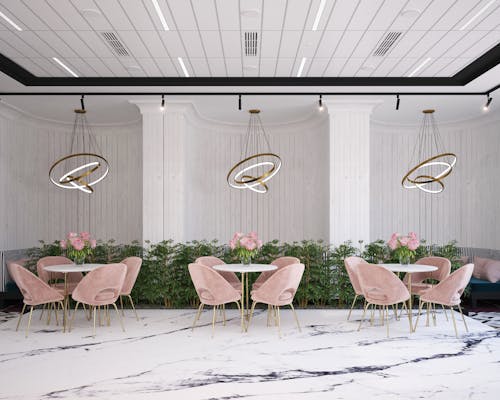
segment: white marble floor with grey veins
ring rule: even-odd
[[[90,322],[79,311],[72,333],[64,333],[53,323],[49,326],[39,319],[39,310],[34,313],[30,336],[25,340],[24,331],[15,332],[16,319],[8,318],[0,324],[0,399],[16,400],[41,399],[249,399],[253,400],[272,399],[428,399],[498,399],[500,388],[500,331],[467,317],[470,332],[466,335],[460,316],[456,314],[460,337],[456,340],[451,322],[440,312],[437,317],[437,326],[425,327],[425,320],[421,320],[416,333],[408,333],[408,320],[390,321],[390,339],[377,318],[374,325],[364,324],[359,333],[356,327],[362,312],[356,309],[350,321],[346,321],[347,310],[298,310],[303,332],[297,331],[290,310],[281,311],[282,339],[278,337],[276,327],[266,327],[266,313],[259,309],[247,333],[240,333],[239,315],[236,310],[227,310],[227,325],[217,324],[214,338],[211,337],[211,312],[206,311],[201,318],[199,327],[190,331],[195,310],[139,310],[140,322],[136,321],[129,309],[126,313],[124,334],[113,314],[110,326],[100,326],[94,339]],[[25,327],[26,315],[21,327]]]

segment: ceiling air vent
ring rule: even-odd
[[[256,32],[244,32],[244,41],[245,55],[248,56],[257,56],[258,40],[258,33]]]
[[[122,57],[127,57],[131,55],[129,53],[118,37],[114,32],[101,32],[101,35],[105,41],[107,43],[117,56]]]
[[[379,45],[372,54],[379,57],[385,56],[388,51],[393,47],[395,43],[399,38],[401,36],[402,32],[389,32],[379,44]]]

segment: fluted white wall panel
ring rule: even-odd
[[[447,150],[457,154],[458,160],[453,172],[444,181],[446,190],[434,196],[417,190],[402,189],[401,180],[407,169],[419,127],[394,126],[378,123],[372,123],[371,170],[371,239],[381,238],[386,240],[393,231],[401,232],[416,231],[422,237],[434,243],[440,244],[456,239],[460,245],[484,248],[499,248],[500,225],[500,137],[499,122],[492,119],[485,118],[476,121],[457,124],[440,124],[440,131]]]
[[[247,126],[211,123],[192,116],[187,119],[188,125],[186,161],[186,176],[188,189],[186,193],[186,239],[217,239],[226,243],[235,231],[257,231],[263,240],[298,241],[305,239],[328,239],[328,118],[321,114],[300,123],[276,126],[264,126],[270,139],[271,149],[282,157],[283,164],[279,173],[268,183],[269,191],[265,194],[259,194],[251,191],[234,189],[228,186],[226,176],[229,170],[239,159]]]
[[[69,151],[72,126],[37,120],[3,106],[0,110],[0,222],[0,249],[22,248],[36,245],[39,240],[51,241],[64,237],[69,230],[89,230],[96,238],[107,239],[113,238],[120,242],[129,242],[135,239],[141,239],[141,202],[141,151],[142,145],[140,123],[124,126],[93,127],[98,144],[110,164],[110,172],[107,178],[95,187],[95,192],[90,195],[81,192],[61,189],[49,182],[48,173],[51,164]]]

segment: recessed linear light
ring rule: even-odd
[[[53,60],[57,63],[69,73],[73,76],[77,78],[79,77],[78,75],[62,62],[56,57],[52,57]]]
[[[165,31],[169,31],[169,28],[163,13],[159,5],[157,0],[151,0],[162,25]]]
[[[182,69],[185,76],[185,77],[189,77],[189,74],[184,63],[182,58],[180,57],[178,57],[178,61]]]
[[[321,0],[316,16],[313,24],[312,31],[316,31],[318,27],[320,19],[324,10],[325,6],[326,0]]]
[[[303,71],[304,66],[306,61],[306,57],[303,57],[300,64],[297,74],[297,77],[301,77],[301,75]]]
[[[466,23],[459,29],[461,31],[465,29],[476,19],[490,7],[496,0],[492,0],[488,3],[476,14]]]
[[[408,77],[412,77],[414,75],[428,63],[431,59],[430,57],[426,59],[418,66],[409,74],[408,73]]]
[[[22,28],[20,27],[13,21],[3,13],[0,10],[0,17],[1,17],[18,31],[22,31]]]

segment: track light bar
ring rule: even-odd
[[[400,97],[398,93],[396,103],[396,110],[399,110],[400,102]]]
[[[486,103],[483,107],[484,112],[489,110],[489,107],[492,101],[492,97],[491,97],[488,92],[487,96],[487,100]]]
[[[165,108],[165,101],[164,96],[162,93],[161,100],[161,104],[160,109],[163,111]]]

